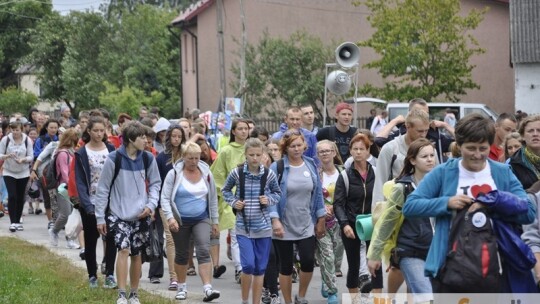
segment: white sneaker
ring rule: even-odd
[[[220,292],[211,288],[209,288],[205,290],[204,295],[203,302],[209,302],[220,297]]]
[[[187,290],[179,290],[176,295],[175,298],[177,300],[186,300],[187,298]]]
[[[54,247],[58,246],[58,242],[59,238],[58,233],[54,233],[52,228],[48,230],[50,238],[50,242],[51,246],[55,246]]]
[[[128,301],[125,296],[120,296],[117,298],[117,302],[115,303],[120,304],[128,304]]]
[[[80,249],[80,245],[75,242],[75,241],[71,239],[67,239],[66,242],[67,240],[66,248],[71,249]]]
[[[17,231],[23,231],[24,229],[22,224],[20,222],[19,224],[15,224],[16,226]],[[22,223],[22,220],[21,221]]]

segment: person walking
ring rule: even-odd
[[[252,294],[252,304],[260,303],[261,299],[264,276],[269,257],[270,249],[272,245],[272,231],[271,220],[268,213],[268,207],[277,204],[280,198],[281,194],[276,175],[261,164],[264,145],[258,138],[249,138],[245,144],[246,162],[231,171],[222,190],[225,201],[236,211],[236,231],[240,252],[240,257],[243,270],[241,280],[241,295],[243,304],[247,304],[251,288]],[[236,187],[236,194],[232,192],[232,187]]]
[[[21,220],[25,203],[26,187],[30,174],[30,164],[33,160],[33,144],[31,139],[26,136],[22,131],[22,123],[15,121],[9,124],[11,133],[3,137],[0,143],[0,159],[4,160],[3,169],[3,178],[7,189],[8,197],[8,206],[10,221],[9,231],[14,232],[24,230]]]
[[[187,300],[188,292],[186,280],[190,237],[193,237],[196,248],[199,275],[203,283],[204,302],[209,302],[220,297],[220,292],[214,289],[211,284],[211,277],[212,265],[210,257],[210,238],[219,234],[218,220],[217,192],[213,177],[208,166],[200,160],[201,148],[195,143],[189,142],[184,146],[182,161],[175,164],[172,170],[167,173],[161,194],[161,206],[172,234],[175,245],[175,268],[178,279],[178,289],[175,299],[180,300]]]
[[[315,261],[316,238],[322,238],[325,234],[325,222],[326,212],[323,201],[321,181],[314,160],[303,155],[307,144],[301,132],[295,129],[284,132],[280,143],[280,147],[283,158],[279,162],[275,162],[271,165],[271,169],[277,176],[281,176],[280,185],[282,195],[278,204],[269,207],[274,235],[273,236],[280,262],[279,279],[281,290],[286,304],[292,303],[292,283],[293,261],[294,254],[293,249],[294,244],[297,244],[300,261],[299,288],[294,300],[295,304],[304,304],[308,303],[305,297],[312,278]]]

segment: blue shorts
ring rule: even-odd
[[[253,275],[257,276],[265,274],[266,268],[268,263],[270,251],[270,246],[272,246],[272,242],[271,237],[261,238],[249,238],[243,235],[237,235],[237,241],[239,246],[240,256],[240,260],[242,268],[242,272],[245,274]]]

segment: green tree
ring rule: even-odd
[[[168,117],[180,117],[180,85],[179,81],[180,69],[178,58],[180,57],[178,43],[174,36],[167,30],[167,26],[177,14],[154,6],[146,5],[139,5],[130,13],[123,14],[122,21],[108,20],[111,30],[106,42],[102,46],[99,58],[99,65],[105,67],[103,77],[110,83],[118,87],[127,86],[140,89],[148,96],[155,92],[159,92],[164,95],[164,100],[159,105],[162,114]]]
[[[359,45],[373,48],[380,58],[365,65],[364,67],[378,69],[385,82],[384,87],[376,87],[368,83],[362,88],[361,92],[389,100],[408,100],[415,97],[420,97],[430,101],[436,98],[441,98],[455,102],[459,101],[459,95],[464,95],[469,89],[478,89],[479,85],[472,80],[471,73],[475,66],[469,63],[471,57],[484,52],[470,32],[476,28],[482,20],[485,11],[471,10],[467,16],[460,15],[460,0],[368,0],[354,2],[357,4],[364,3],[373,13],[367,19],[376,31],[367,41],[361,41]]]
[[[20,59],[30,52],[29,41],[28,37],[25,33],[34,28],[41,18],[51,14],[52,10],[51,1],[22,1],[0,0],[0,87],[14,86],[17,85],[17,76],[14,71],[18,68]]]
[[[37,96],[31,93],[20,90],[15,87],[11,86],[4,89],[0,92],[0,109],[5,113],[15,113],[17,112],[26,113],[31,107],[36,105],[38,101]]]
[[[93,12],[72,12],[69,16],[69,23],[70,29],[68,42],[66,46],[66,51],[61,63],[62,69],[62,80],[66,91],[65,96],[66,100],[70,101],[74,101],[78,109],[89,109],[97,107],[99,104],[98,99],[99,93],[105,90],[103,83],[105,80],[104,75],[106,68],[101,66],[98,59],[100,55],[102,46],[106,41],[110,28],[101,14]]]
[[[149,106],[158,105],[163,101],[164,97],[162,93],[154,91],[148,94],[139,89],[126,86],[120,88],[105,81],[104,85],[106,89],[99,96],[99,103],[109,111],[112,117],[116,117],[120,113],[128,113],[131,117],[136,117],[141,106],[145,105]]]
[[[294,33],[287,39],[270,37],[266,31],[263,35],[256,46],[249,44],[246,49],[246,83],[244,88],[240,88],[239,81],[233,82],[233,88],[243,96],[245,106],[243,111],[250,116],[256,116],[263,108],[268,116],[282,117],[285,108],[282,103],[272,102],[276,100],[283,100],[287,106],[311,104],[320,117],[324,94],[324,86],[325,64],[333,60],[333,48],[324,45],[320,39],[303,31]],[[236,79],[239,79],[240,69],[239,63],[232,66],[232,71]]]
[[[42,19],[35,28],[31,29],[27,34],[29,37],[29,45],[32,51],[20,62],[34,65],[39,67],[38,79],[43,92],[42,97],[46,99],[59,100],[66,99],[66,89],[64,86],[62,64],[66,51],[66,47],[69,43],[71,26],[68,16],[63,16],[58,13],[54,12],[52,14]]]

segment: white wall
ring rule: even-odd
[[[540,63],[532,63],[528,64],[514,64],[515,78],[515,110],[521,110],[530,114],[540,113]]]
[[[40,87],[36,75],[26,74],[20,76],[20,88],[25,91],[32,93],[37,96],[39,97],[40,95]]]

